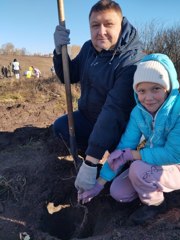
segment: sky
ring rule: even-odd
[[[53,35],[56,26],[59,22],[58,17],[57,0],[0,0],[0,49],[4,43],[12,43],[17,48],[26,48],[27,52],[32,54],[35,53],[48,54],[53,52],[54,48],[54,42]],[[149,1],[143,0],[116,0],[120,5],[124,15],[135,27],[142,26],[151,22],[154,21],[161,27],[161,23],[164,26],[170,27],[176,24],[180,25],[180,0],[153,0]],[[70,45],[78,45],[82,46],[83,43],[90,38],[88,15],[91,8],[98,0],[64,0],[64,10],[66,27],[70,30],[70,37],[71,41]]]

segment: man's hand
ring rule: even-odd
[[[82,193],[80,192],[78,192],[78,202],[82,201],[82,204],[86,203],[91,201],[91,199],[98,195],[104,187],[104,185],[102,185],[97,182],[96,182],[95,186],[93,188]]]
[[[107,160],[107,161],[109,164],[110,168],[114,171],[118,170],[119,168],[120,167],[126,163],[127,161],[131,161],[133,160],[133,156],[130,149],[125,149],[123,150],[116,150],[111,153]]]
[[[57,54],[61,54],[61,47],[64,45],[66,45],[70,43],[70,37],[69,39],[70,30],[65,28],[64,26],[60,25],[58,25],[55,30],[54,36],[54,40],[55,48]]]
[[[93,188],[96,183],[97,169],[97,167],[88,166],[85,162],[83,162],[80,168],[75,181],[75,186],[77,190],[81,192],[89,190]]]

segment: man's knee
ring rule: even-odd
[[[53,125],[53,132],[55,136],[59,136],[59,134],[61,131],[61,127],[59,121],[59,119],[55,120],[55,121]]]
[[[69,135],[68,124],[67,119],[64,115],[63,117],[61,117],[55,120],[54,124],[53,125],[53,131],[55,136],[60,137],[61,137],[67,141],[69,139]]]

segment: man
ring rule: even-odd
[[[73,113],[75,125],[75,132],[78,146],[85,154],[85,160],[81,166],[76,179],[75,185],[78,190],[84,191],[92,188],[96,182],[97,168],[97,164],[104,154],[107,149],[110,152],[115,149],[128,121],[130,113],[135,104],[133,94],[133,76],[136,69],[136,66],[143,56],[140,42],[136,30],[122,14],[120,6],[114,1],[107,0],[103,0],[97,2],[91,9],[89,15],[89,20],[91,36],[91,40],[87,41],[82,47],[80,53],[72,60],[69,59],[70,75],[70,79],[71,83],[75,83],[80,82],[81,88],[81,96],[78,103],[78,111]],[[54,59],[54,65],[56,73],[63,83],[64,82],[63,75],[62,63],[61,46],[70,42],[69,35],[70,31],[60,25],[56,27],[54,35],[55,44]],[[54,130],[56,135],[62,137],[69,145],[69,136],[67,114],[54,121]]]

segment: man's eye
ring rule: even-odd
[[[99,24],[94,24],[90,26],[93,28],[95,28],[99,26]]]
[[[111,23],[107,23],[106,26],[109,27],[114,25]]]

